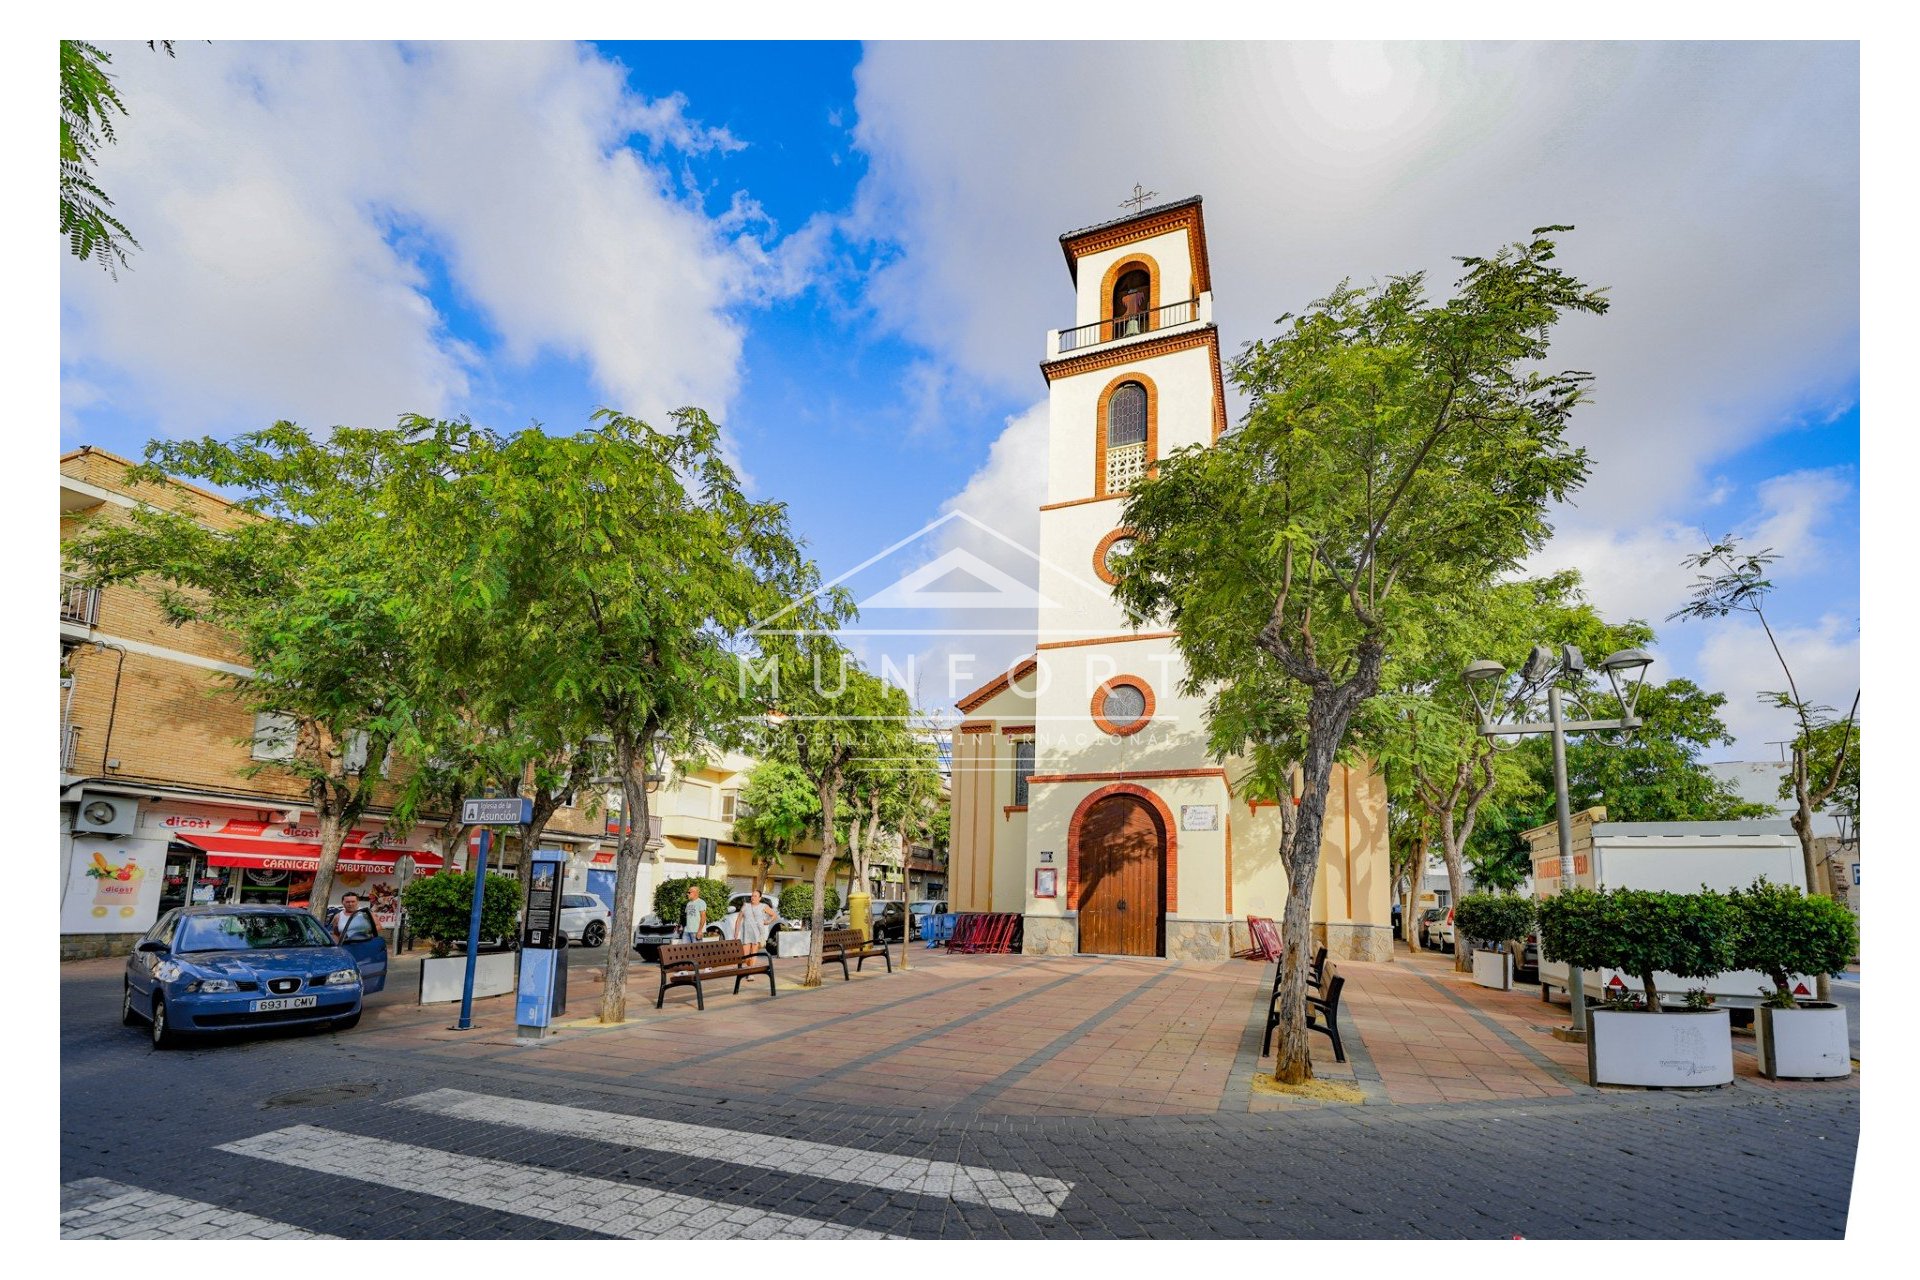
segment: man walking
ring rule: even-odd
[[[706,924],[708,908],[702,897],[698,885],[691,885],[683,912],[682,940],[686,942],[694,942],[699,940]]]

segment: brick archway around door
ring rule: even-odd
[[[1089,814],[1101,800],[1114,796],[1131,796],[1143,800],[1155,811],[1164,834],[1165,856],[1165,887],[1164,910],[1169,916],[1177,911],[1177,828],[1170,808],[1155,792],[1136,784],[1121,782],[1101,787],[1087,794],[1078,804],[1070,821],[1068,836],[1066,900],[1068,911],[1079,910],[1080,872],[1080,849],[1083,826]]]

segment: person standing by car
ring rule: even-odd
[[[771,927],[777,917],[772,907],[762,899],[759,890],[753,890],[746,902],[742,904],[736,916],[735,930],[737,939],[745,943],[751,953],[757,954],[763,950]]]
[[[329,924],[330,931],[337,942],[342,940],[351,922],[362,910],[357,893],[349,891],[343,895],[340,907],[335,912]]]
[[[699,886],[689,886],[688,895],[683,909],[682,942],[697,942],[704,930],[707,918],[708,907],[702,898]]]

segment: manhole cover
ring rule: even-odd
[[[376,1081],[340,1082],[293,1090],[271,1096],[260,1105],[265,1108],[321,1106],[347,1101],[374,1093],[380,1088]]]

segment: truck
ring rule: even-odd
[[[1769,819],[1684,822],[1607,822],[1604,809],[1595,807],[1572,816],[1573,883],[1580,887],[1595,889],[1623,888],[1690,893],[1705,888],[1723,891],[1745,888],[1758,878],[1806,889],[1801,847],[1789,821]],[[1726,972],[1707,979],[1686,979],[1662,972],[1654,976],[1663,1003],[1679,1004],[1689,990],[1705,987],[1717,1004],[1731,1009],[1737,1026],[1749,1022],[1771,980],[1754,970]],[[1560,892],[1564,885],[1555,824],[1524,833],[1532,848],[1534,895],[1544,900]],[[1538,970],[1543,1001],[1569,998],[1569,967],[1540,954]],[[1633,992],[1642,989],[1637,977],[1612,969],[1582,972],[1583,994],[1592,1004],[1616,981]],[[1814,990],[1812,977],[1793,974],[1794,986]]]

